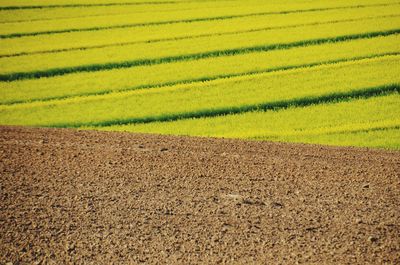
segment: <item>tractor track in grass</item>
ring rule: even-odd
[[[362,148],[348,148],[221,139],[165,136],[56,129],[45,129],[21,127],[0,127],[0,262],[17,264],[50,263],[60,264],[75,263],[109,264],[114,263],[179,263],[194,264],[205,263],[318,264],[396,264],[400,262],[400,153],[395,151],[374,150]]]

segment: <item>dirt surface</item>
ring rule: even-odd
[[[68,263],[107,264],[167,263],[202,264],[228,263],[233,264],[293,264],[297,263],[318,264],[400,264],[400,153],[380,150],[253,142],[236,140],[178,137],[80,131],[61,129],[37,129],[14,127],[0,127],[0,264],[64,264]]]

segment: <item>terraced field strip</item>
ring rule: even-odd
[[[82,8],[71,7],[57,8],[42,8],[39,13],[37,9],[24,9],[0,10],[0,23],[11,23],[40,21],[63,20],[94,17],[102,17],[105,19],[114,16],[156,12],[156,14],[164,12],[171,12],[196,10],[197,8],[200,11],[204,9],[222,9],[228,7],[252,5],[264,5],[269,4],[272,10],[286,10],[291,1],[268,1],[268,3],[256,0],[251,0],[244,2],[236,0],[221,0],[217,1],[194,1],[166,2],[162,4],[150,4],[150,3],[139,5],[125,5],[103,6],[93,6]],[[302,6],[299,2],[297,7],[310,7],[305,2]]]
[[[277,50],[265,52],[245,54],[234,56],[213,57],[194,61],[187,61],[114,70],[102,72],[86,73],[79,73],[51,78],[47,78],[9,82],[2,83],[0,90],[2,94],[0,104],[8,104],[25,103],[31,101],[43,101],[80,96],[95,96],[109,93],[141,89],[151,89],[159,87],[166,87],[180,84],[201,82],[273,71],[314,66],[321,64],[332,64],[345,61],[358,60],[363,58],[384,56],[390,54],[396,54],[400,52],[399,48],[400,36],[396,34],[390,36],[362,39],[358,40],[295,48],[288,50]],[[125,78],[128,76],[135,76],[135,78]]]
[[[136,4],[159,3],[166,3],[173,2],[175,3],[188,1],[186,0],[153,0],[155,1],[149,0],[127,0],[123,1],[119,0],[58,0],[56,5],[54,1],[46,0],[37,0],[33,2],[29,0],[21,0],[17,1],[9,0],[2,0],[0,3],[0,7],[4,9],[8,7],[17,9],[20,8],[53,8],[66,5],[76,5],[80,6],[99,5],[115,5],[132,4],[132,5]]]
[[[149,27],[126,28],[109,30],[82,32],[75,32],[42,36],[8,39],[1,39],[0,55],[6,55],[44,51],[65,50],[73,48],[80,48],[101,47],[109,45],[121,44],[125,44],[149,41],[157,41],[188,37],[200,37],[204,35],[236,33],[253,30],[265,30],[287,26],[293,27],[313,23],[320,23],[324,22],[357,19],[398,14],[400,5],[397,4],[392,6],[386,6],[376,7],[375,11],[373,7],[363,8],[312,12],[300,13],[293,13],[281,15],[258,16],[233,18],[225,20],[202,21],[189,23],[168,24]],[[235,23],[235,27],[232,27],[232,23]]]
[[[0,10],[7,10],[30,9],[36,9],[69,8],[95,7],[100,6],[118,6],[141,5],[146,5],[165,4],[169,4],[178,3],[182,1],[174,1],[170,0],[168,1],[158,1],[136,2],[120,2],[98,3],[92,2],[94,3],[89,3],[63,4],[41,5],[35,4],[37,5],[16,5],[0,6]]]
[[[398,17],[400,12],[400,5],[393,6],[372,7],[352,9],[311,12],[304,17],[304,13],[294,13],[282,15],[276,15],[249,17],[226,20],[221,20],[186,23],[182,23],[170,25],[162,25],[151,27],[142,27],[109,30],[88,32],[59,34],[50,36],[39,36],[28,41],[27,38],[7,40],[2,41],[3,45],[0,48],[0,57],[9,57],[41,53],[51,53],[75,50],[96,49],[116,46],[117,47],[134,44],[144,44],[154,42],[161,42],[188,39],[202,38],[215,36],[232,35],[250,32],[259,32],[269,30],[287,28],[294,28],[309,25],[313,25],[367,20],[376,17]],[[233,29],[232,22],[236,25]]]
[[[28,79],[69,74],[77,72],[87,72],[132,67],[142,65],[149,65],[181,61],[195,60],[210,57],[231,56],[240,54],[312,45],[372,37],[396,34],[400,32],[400,19],[388,18],[378,18],[365,21],[347,22],[303,27],[237,34],[238,35],[208,37],[203,39],[174,41],[169,42],[142,44],[81,51],[74,51],[51,54],[43,54],[4,58],[0,59],[2,65],[0,79],[2,81],[11,81],[21,79]],[[112,57],[114,62],[109,62]]]
[[[109,17],[106,19],[99,17],[94,17],[70,19],[65,22],[61,20],[50,23],[47,21],[36,21],[22,22],[11,24],[0,24],[0,38],[14,38],[26,36],[44,35],[69,32],[101,30],[106,29],[167,24],[214,20],[229,19],[237,17],[242,17],[273,14],[279,14],[294,13],[308,11],[319,11],[333,9],[345,9],[351,7],[355,8],[369,6],[391,5],[393,3],[382,3],[382,1],[376,1],[376,3],[366,4],[361,4],[355,0],[356,4],[337,2],[328,3],[322,1],[309,4],[309,9],[302,4],[298,7],[292,4],[288,8],[278,9],[271,8],[271,4],[261,4],[253,5],[249,4],[245,5],[243,3],[233,6],[227,6],[224,8],[214,9],[211,4],[209,8],[201,10],[176,11],[155,13],[140,13],[133,16],[131,14]]]
[[[371,96],[377,94],[398,91],[400,78],[396,69],[399,63],[400,56],[388,56],[381,58],[377,58],[299,69],[219,80],[211,81],[200,84],[177,85],[168,87],[117,93],[89,98],[78,98],[67,100],[0,106],[0,116],[4,124],[19,124],[64,127],[99,126],[157,121],[206,116],[211,116],[248,111],[260,108],[266,109],[278,107],[286,107],[291,105],[314,104],[320,101],[331,101],[337,98],[348,98],[354,96]]]
[[[384,147],[388,144],[400,149],[400,118],[400,97],[398,93],[364,99],[358,99],[342,102],[336,102],[329,104],[321,104],[305,107],[292,107],[275,111],[262,111],[250,112],[234,115],[229,115],[209,118],[187,119],[168,122],[161,122],[104,127],[100,130],[138,132],[198,136],[206,136],[236,138],[279,141],[318,143],[323,137],[325,143],[336,145],[353,145],[373,147]],[[385,144],[376,140],[377,136],[385,139]]]
[[[203,7],[197,6],[198,11],[195,9],[170,11],[168,12],[161,11],[153,13],[145,12],[130,14],[116,14],[112,16],[79,17],[77,18],[59,19],[52,21],[55,23],[50,23],[46,20],[42,21],[32,21],[0,24],[0,38],[15,38],[27,36],[54,34],[81,31],[90,31],[117,28],[149,26],[153,25],[162,24],[184,23],[199,20],[203,20],[228,19],[232,17],[247,15],[251,15],[258,10],[263,10],[263,6],[271,6],[262,4],[254,5],[248,5],[240,4],[229,7],[229,5],[224,8],[213,8],[213,3],[204,2]],[[7,27],[11,25],[13,29]]]
[[[178,2],[164,2],[163,4],[155,3],[143,3],[139,5],[115,5],[99,6],[93,5],[82,8],[73,7],[53,8],[41,8],[39,13],[36,8],[30,9],[23,8],[15,9],[0,9],[0,23],[15,23],[41,21],[56,21],[80,18],[99,17],[106,19],[110,17],[122,15],[136,15],[142,13],[158,12],[157,13],[167,12],[186,11],[198,9],[201,10],[210,7],[210,1],[180,1]],[[235,6],[242,5],[242,1],[230,0],[221,0],[219,1],[212,1],[212,8],[224,8],[230,6]],[[258,0],[255,0],[248,3],[253,5],[260,4]],[[284,5],[289,1],[282,1],[282,3],[276,3],[274,4]]]

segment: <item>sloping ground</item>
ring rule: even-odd
[[[363,264],[400,263],[400,152],[390,151],[232,140],[115,133],[61,129],[38,129],[14,127],[0,127],[0,190],[0,263],[29,264],[36,262],[47,264],[83,263],[88,264],[135,263],[233,263],[292,264],[296,262],[312,264]]]
[[[0,125],[73,128],[177,135],[217,137],[367,147],[390,149],[400,149],[400,25],[400,2],[396,0],[306,0],[139,0],[53,0],[19,1],[1,0],[0,5]]]

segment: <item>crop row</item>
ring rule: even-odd
[[[245,33],[235,35],[210,37],[202,39],[194,39],[157,43],[141,44],[118,47],[110,47],[101,49],[64,52],[53,54],[42,54],[5,58],[0,58],[1,70],[0,80],[5,81],[55,76],[77,72],[83,72],[132,67],[142,65],[151,65],[178,61],[197,60],[202,58],[226,56],[279,49],[286,49],[297,47],[378,36],[384,36],[398,33],[400,29],[400,20],[391,18],[379,18],[366,21],[348,22],[284,29]]]
[[[62,20],[67,21],[71,19],[102,17],[104,20],[114,16],[127,15],[135,15],[143,13],[153,13],[157,15],[163,12],[170,12],[196,10],[202,11],[211,8],[222,8],[230,6],[237,6],[244,5],[244,2],[233,0],[222,0],[220,1],[191,1],[169,2],[165,2],[161,4],[147,2],[140,5],[127,5],[123,3],[115,3],[116,5],[101,6],[97,5],[86,6],[85,8],[74,7],[52,8],[47,8],[35,9],[37,8],[0,9],[0,23],[12,23],[44,21],[54,22],[58,20]],[[250,0],[246,3],[255,5],[260,4],[258,0]],[[289,1],[283,1],[282,6]]]
[[[331,65],[269,73],[212,81],[199,84],[178,85],[165,88],[157,88],[150,90],[142,90],[98,96],[92,99],[78,98],[68,101],[37,102],[29,104],[0,106],[0,118],[4,124],[17,124],[51,126],[74,127],[97,125],[107,125],[162,120],[167,120],[171,117],[179,118],[189,114],[204,113],[219,114],[219,110],[223,109],[225,113],[231,109],[248,110],[258,106],[277,107],[294,102],[298,105],[309,102],[319,98],[332,100],[336,97],[369,94],[398,90],[398,84],[400,80],[397,69],[400,56],[387,56],[382,58],[366,59],[361,61],[341,63]]]
[[[0,90],[1,96],[0,104],[19,103],[35,100],[46,100],[66,98],[76,96],[83,96],[105,94],[113,92],[141,89],[146,89],[179,84],[200,82],[264,72],[334,63],[339,61],[356,60],[367,57],[381,56],[400,52],[398,45],[400,41],[400,34],[383,37],[369,38],[345,42],[329,43],[321,45],[300,47],[287,50],[277,50],[265,52],[244,54],[233,56],[214,57],[193,61],[186,61],[155,65],[88,73],[77,73],[65,76],[7,82],[0,83]]]
[[[228,19],[245,16],[255,16],[254,11],[257,14],[269,14],[270,11],[259,12],[264,9],[259,6],[249,6],[245,7],[240,5],[235,7],[220,9],[210,9],[208,13],[200,10],[182,10],[167,12],[161,12],[158,14],[144,13],[119,15],[103,17],[85,17],[73,19],[61,19],[55,20],[52,24],[47,21],[34,21],[0,24],[0,38],[16,38],[21,37],[54,34],[84,31],[92,31],[119,28],[139,27],[146,26],[160,25],[180,23],[187,23],[199,21],[220,20]]]
[[[113,6],[129,6],[134,5],[132,6],[143,5],[149,5],[166,4],[170,4],[179,3],[179,1],[175,1],[170,0],[166,1],[159,1],[137,2],[120,2],[98,3],[71,3],[59,4],[61,3],[56,4],[38,5],[39,4],[33,5],[14,5],[0,6],[0,10],[9,10],[30,9],[42,9],[65,8],[85,8],[89,7],[108,6],[106,7]]]
[[[293,4],[293,0],[277,1],[268,1],[268,2],[257,0],[249,0],[245,2],[236,0],[221,0],[219,1],[190,1],[168,2],[164,2],[164,4],[151,4],[147,2],[141,5],[123,5],[103,6],[87,6],[84,8],[71,7],[55,8],[29,9],[25,8],[21,9],[0,9],[0,23],[28,22],[39,21],[47,21],[65,19],[64,20],[94,17],[101,17],[104,19],[114,16],[125,15],[129,14],[134,15],[142,13],[153,13],[157,16],[163,12],[171,12],[197,10],[200,12],[205,12],[209,9],[220,9],[234,6],[259,5],[269,5],[273,11],[285,10],[288,9],[288,4]],[[300,3],[295,6],[306,8],[311,5],[305,3],[301,6]]]
[[[9,0],[2,0],[0,3],[1,8],[13,7],[17,9],[20,8],[47,8],[45,7],[52,8],[57,7],[58,4],[62,6],[67,5],[84,5],[82,6],[91,5],[109,5],[128,4],[126,5],[133,4],[131,5],[138,4],[144,4],[154,2],[163,3],[167,3],[172,1],[170,0],[154,0],[156,1],[148,0],[58,0],[56,5],[54,1],[48,0],[37,0],[33,2],[29,0],[21,0],[17,1]],[[171,2],[181,2],[185,0],[175,0]]]
[[[182,10],[154,13],[143,13],[109,16],[105,19],[104,17],[90,17],[74,18],[65,20],[61,19],[56,20],[51,23],[47,21],[34,21],[0,24],[0,38],[11,38],[24,36],[28,36],[79,31],[87,31],[103,29],[126,27],[151,25],[201,21],[224,19],[228,19],[236,17],[269,14],[279,14],[303,12],[305,10],[314,11],[334,9],[345,9],[352,6],[357,7],[361,5],[348,4],[340,5],[336,2],[320,4],[313,3],[312,7],[304,9],[297,9],[295,5],[290,5],[290,9],[286,9],[275,11],[271,8],[271,4],[245,5],[241,4],[222,8],[212,8],[211,4],[207,9],[199,10]],[[361,6],[391,5],[392,4],[382,3],[376,4],[365,4]]]
[[[137,133],[149,133],[232,138],[238,138],[293,142],[319,143],[339,145],[356,145],[374,147],[385,147],[400,148],[400,107],[400,94],[393,94],[370,98],[357,99],[349,101],[303,107],[295,107],[274,111],[262,111],[250,112],[234,115],[228,115],[209,118],[189,119],[166,122],[159,122],[143,124],[133,124],[94,128],[101,130],[139,132]]]
[[[109,30],[57,34],[27,38],[5,39],[1,40],[0,57],[21,55],[35,53],[44,53],[66,51],[70,50],[89,49],[109,47],[119,47],[132,44],[169,41],[184,39],[209,37],[217,35],[230,35],[249,32],[258,32],[268,30],[303,26],[309,24],[313,25],[318,24],[361,20],[373,17],[398,16],[400,12],[400,5],[388,7],[373,7],[352,9],[323,11],[304,13],[293,13],[281,15],[257,16],[234,18],[227,20],[219,20],[161,25],[150,27],[138,27]]]

